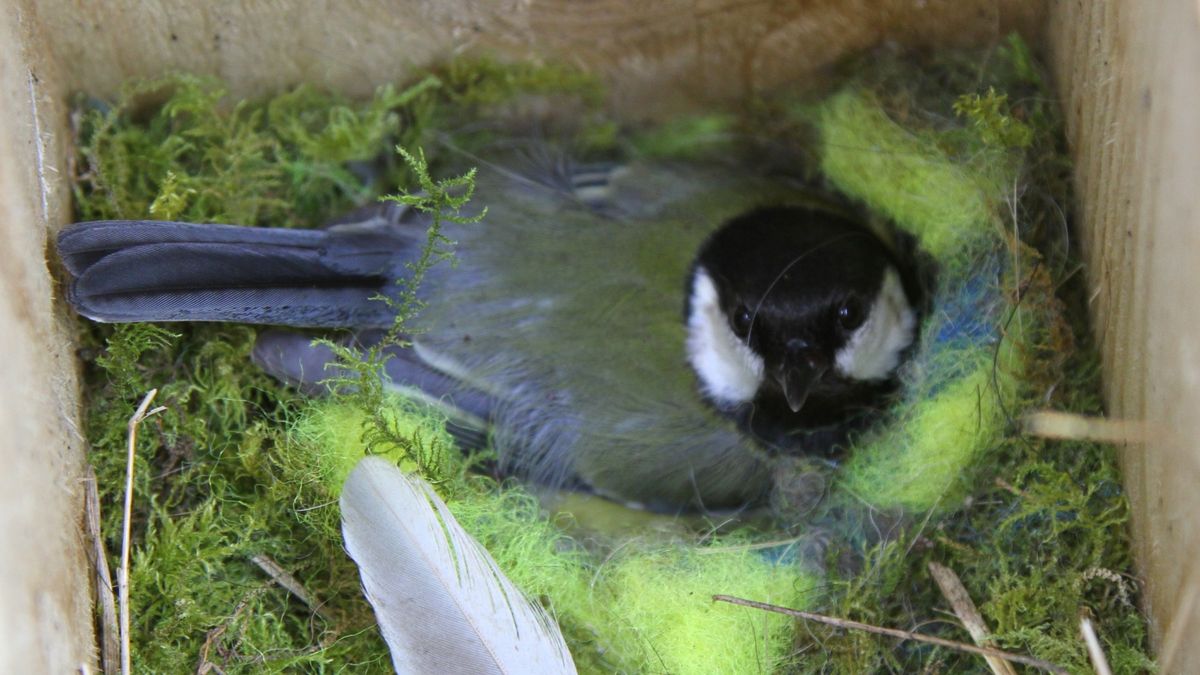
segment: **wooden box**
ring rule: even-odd
[[[86,441],[79,433],[78,379],[68,313],[56,292],[49,264],[51,235],[70,218],[68,94],[75,91],[110,97],[125,79],[177,70],[214,74],[228,81],[235,96],[263,94],[305,81],[360,96],[416,67],[466,51],[485,51],[515,58],[564,59],[598,73],[611,84],[615,114],[634,118],[692,109],[774,87],[804,85],[820,67],[886,40],[932,47],[979,44],[1019,29],[1044,53],[1056,80],[1077,175],[1078,227],[1086,255],[1092,321],[1103,355],[1105,394],[1111,416],[1145,423],[1146,434],[1122,447],[1125,481],[1133,507],[1138,569],[1147,587],[1143,596],[1165,672],[1200,672],[1200,472],[1200,322],[1200,17],[1191,0],[784,0],[740,4],[723,0],[482,2],[451,0],[424,2],[250,2],[3,0],[0,18],[0,328],[0,601],[0,672],[47,673],[95,671],[81,477]]]

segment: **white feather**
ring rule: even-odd
[[[704,268],[700,267],[695,270],[691,292],[690,311],[688,318],[687,354],[690,363],[699,377],[704,391],[719,404],[736,404],[752,400],[762,383],[764,366],[763,360],[732,331],[721,308],[717,291],[713,280]]]
[[[900,362],[902,352],[912,344],[916,320],[915,313],[909,304],[897,271],[889,266],[885,273],[881,289],[863,325],[857,329],[836,356],[837,369],[844,375],[860,380],[870,380],[888,378]]]
[[[503,573],[489,553],[458,524],[445,504],[422,478],[405,474],[385,459],[370,456],[361,461],[346,480],[341,499],[343,533],[347,550],[359,567],[366,595],[374,608],[380,629],[391,651],[394,668],[400,673],[432,673],[438,675],[494,673],[576,673],[575,668],[558,626],[542,607],[530,601]]]

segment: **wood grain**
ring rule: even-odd
[[[1193,571],[1200,556],[1200,344],[1200,188],[1200,20],[1194,0],[1151,2],[1060,0],[1051,4],[1048,33],[1052,63],[1065,109],[1070,150],[1075,160],[1080,225],[1093,299],[1090,310],[1101,350],[1107,403],[1113,417],[1144,422],[1151,441],[1122,446],[1122,463],[1133,514],[1138,569],[1147,586],[1142,600],[1153,620],[1153,634],[1168,672],[1200,673],[1200,642],[1187,639],[1164,645],[1162,637],[1171,633],[1194,636],[1200,632],[1200,603],[1187,601],[1197,584]]]
[[[8,7],[0,15],[0,218],[0,382],[0,580],[0,673],[71,673],[94,660],[88,571],[80,522],[84,506],[81,468],[84,444],[76,429],[79,410],[75,359],[45,259],[48,225],[63,220],[68,191],[61,172],[65,121],[61,94],[46,87],[44,78],[55,79],[54,69],[38,51],[27,15]]]
[[[403,78],[407,71],[463,52],[503,57],[564,60],[596,73],[611,85],[613,110],[627,117],[648,117],[732,100],[781,85],[802,86],[819,70],[844,57],[887,40],[929,46],[978,44],[1017,29],[1035,35],[1042,24],[1043,0],[659,0],[654,2],[622,0],[499,0],[492,2],[429,0],[415,2],[312,0],[301,3],[255,0],[213,2],[110,0],[101,4],[79,0],[42,0],[25,4],[45,30],[47,49],[63,67],[65,88],[110,97],[124,80],[179,70],[217,75],[229,82],[235,97],[265,94],[304,81],[363,97],[379,84]]]
[[[47,231],[66,221],[64,95],[75,90],[110,97],[126,79],[182,70],[221,76],[237,97],[269,93],[303,81],[361,96],[411,70],[457,53],[491,53],[504,58],[562,59],[598,74],[613,87],[612,111],[631,119],[735,101],[749,92],[807,85],[838,59],[888,40],[933,47],[980,43],[1018,28],[1035,37],[1042,33],[1042,0],[590,0],[417,1],[241,0],[201,3],[170,0],[87,2],[80,0],[0,0],[0,182],[0,326],[0,463],[0,547],[29,553],[0,563],[6,581],[0,599],[0,671],[63,672],[90,655],[86,581],[78,529],[80,440],[71,429],[78,418],[74,364],[44,259]],[[1200,602],[1186,600],[1200,578],[1185,576],[1200,555],[1200,456],[1195,439],[1200,438],[1200,302],[1196,282],[1200,245],[1197,180],[1200,176],[1200,25],[1193,0],[1051,0],[1045,36],[1066,110],[1071,151],[1076,160],[1080,224],[1094,296],[1091,309],[1102,352],[1109,412],[1122,419],[1143,420],[1166,435],[1122,451],[1134,511],[1139,568],[1148,582],[1145,599],[1158,635],[1195,635],[1200,629]],[[1170,665],[1175,672],[1200,672],[1200,644],[1180,638]]]

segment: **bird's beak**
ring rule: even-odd
[[[808,359],[789,359],[784,365],[778,376],[778,380],[788,405],[793,413],[799,412],[806,401],[814,385],[826,372],[827,366],[820,364]]]

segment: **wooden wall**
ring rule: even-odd
[[[976,44],[1017,29],[1046,44],[1066,109],[1072,154],[1077,158],[1082,231],[1094,294],[1091,308],[1104,356],[1106,394],[1114,415],[1151,422],[1157,434],[1123,452],[1128,488],[1134,504],[1138,557],[1159,642],[1174,672],[1200,672],[1200,644],[1188,638],[1200,631],[1200,524],[1200,457],[1195,439],[1200,438],[1200,299],[1195,280],[1200,259],[1200,115],[1200,28],[1195,1],[1182,0],[779,0],[574,1],[570,0],[285,2],[245,0],[199,3],[180,0],[0,0],[0,314],[0,551],[0,672],[67,672],[94,661],[88,605],[90,590],[80,524],[83,439],[79,436],[76,365],[46,258],[47,236],[68,219],[67,152],[69,129],[62,101],[73,90],[110,97],[124,79],[181,70],[218,75],[229,82],[236,96],[262,94],[306,80],[359,96],[411,69],[465,50],[491,50],[516,58],[564,59],[596,72],[613,85],[613,111],[629,117],[653,116],[715,103],[776,86],[801,86],[826,64],[885,40],[934,46]]]
[[[1200,261],[1200,6],[1193,0],[1126,1],[1056,0],[1050,4],[1047,38],[1051,60],[1066,114],[1068,141],[1075,161],[1082,236],[1092,290],[1090,311],[1102,351],[1106,397],[1112,417],[1146,422],[1147,438],[1122,448],[1125,482],[1132,505],[1136,556],[1164,672],[1200,673],[1200,502]]]
[[[57,78],[54,67],[30,67],[47,62],[47,56],[30,37],[36,29],[27,15],[8,6],[0,17],[0,173],[0,577],[6,581],[0,585],[0,672],[67,673],[93,661],[89,585],[80,520],[83,506],[80,479],[84,442],[78,431],[79,410],[75,360],[68,327],[45,263],[46,232],[66,218],[67,189],[63,168],[65,129],[61,97],[47,95],[39,77]]]

